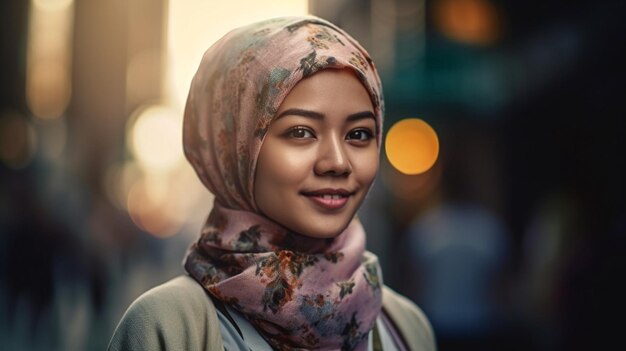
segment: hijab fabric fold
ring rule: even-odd
[[[358,220],[354,219],[342,233],[331,239],[310,238],[292,232],[260,214],[253,197],[254,175],[257,160],[264,136],[282,101],[299,81],[323,69],[351,69],[369,93],[376,117],[378,146],[380,145],[383,109],[380,80],[368,53],[345,32],[332,24],[314,16],[278,18],[261,22],[233,30],[208,49],[192,82],[185,110],[183,130],[183,143],[185,155],[206,187],[215,195],[215,202],[198,241],[191,245],[185,258],[185,268],[209,293],[244,314],[266,340],[277,350],[367,350],[367,336],[380,312],[382,277],[376,256],[365,252],[365,234]]]

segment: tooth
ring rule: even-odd
[[[334,195],[333,194],[333,199],[339,199],[340,197],[340,195],[336,195],[338,194]]]
[[[330,199],[333,197],[330,195],[323,195],[322,197],[325,199]]]

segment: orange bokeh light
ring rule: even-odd
[[[496,41],[501,36],[501,22],[499,14],[495,6],[488,0],[438,0],[433,6],[434,22],[438,29],[445,35],[455,40],[470,44],[487,45]]]
[[[130,217],[137,226],[158,237],[164,238],[169,237],[175,234],[182,224],[170,215],[166,204],[162,199],[158,199],[158,194],[155,194],[149,183],[144,180],[138,180],[131,188],[129,192],[126,206]]]
[[[439,152],[439,143],[437,135],[433,128],[423,120],[414,118],[407,118],[398,122],[391,127],[387,134],[385,142],[385,148],[387,157],[392,166],[402,173],[410,175],[419,174],[425,172],[431,168],[437,160]]]

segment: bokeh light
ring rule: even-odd
[[[436,27],[445,35],[457,41],[469,44],[486,45],[491,44],[497,40],[501,35],[501,19],[495,6],[488,0],[438,0],[433,5],[433,17]]]
[[[173,216],[171,211],[168,210],[166,179],[158,178],[145,177],[135,182],[128,193],[127,204],[127,209],[132,219],[136,225],[154,235],[161,237],[167,237],[175,234],[180,227],[182,223],[177,216]]]
[[[420,174],[431,168],[436,161],[439,153],[439,143],[437,135],[433,128],[423,120],[414,118],[407,118],[398,122],[391,127],[387,134],[385,142],[385,148],[387,157],[392,166],[402,173],[410,175]]]
[[[166,172],[171,171],[183,158],[182,145],[182,124],[181,119],[176,112],[169,108],[156,105],[145,108],[140,108],[131,118],[128,138],[129,146],[133,154],[143,168],[151,171],[162,172]]]
[[[69,103],[71,96],[71,80],[70,76],[74,6],[73,0],[33,0],[30,12],[29,31],[27,54],[26,98],[30,111],[37,117],[44,119],[51,119],[61,117],[64,113]]]
[[[189,232],[195,237],[197,228],[201,226],[212,203],[213,195],[205,189],[190,166],[178,167],[169,174],[142,171],[134,161],[128,161],[123,165],[112,167],[107,174],[107,188],[108,196],[120,207],[126,209],[130,217],[137,226],[149,233],[161,238],[169,237],[178,233],[187,225],[195,230]]]
[[[182,137],[182,122],[180,114],[169,107],[157,105],[138,108],[131,116],[127,128],[127,147],[134,157],[109,168],[106,179],[108,197],[119,207],[126,210],[133,221],[138,227],[159,238],[166,238],[181,232],[184,226],[189,225],[199,227],[210,207],[212,196],[197,178],[191,166],[183,162]]]
[[[0,114],[0,161],[10,168],[15,169],[19,169],[28,165],[34,156],[37,146],[37,134],[31,123],[25,118],[15,113],[8,112]]]

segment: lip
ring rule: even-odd
[[[344,189],[335,189],[328,188],[307,192],[301,192],[305,196],[315,204],[322,208],[326,210],[337,210],[343,208],[347,203],[350,197],[354,193]]]

